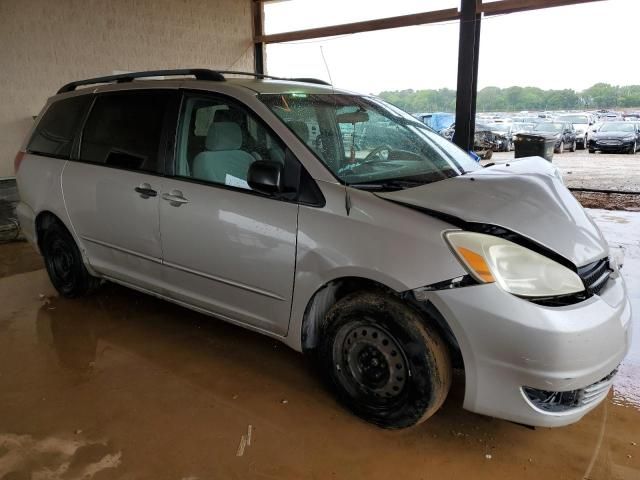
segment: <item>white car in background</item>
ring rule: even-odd
[[[558,119],[567,122],[572,123],[576,131],[576,142],[579,148],[583,149],[587,148],[590,127],[595,123],[594,119],[591,115],[584,113],[578,113],[574,114],[568,114],[559,116]]]

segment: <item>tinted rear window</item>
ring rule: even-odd
[[[161,91],[136,91],[98,96],[92,109],[83,132],[80,158],[85,161],[104,164],[129,169],[156,172],[158,167],[159,148],[164,116],[169,99],[169,93]]]
[[[77,134],[90,103],[92,99],[92,95],[83,95],[65,99],[59,100],[49,106],[36,128],[28,145],[27,150],[32,153],[41,154],[63,158],[69,158],[74,140]]]

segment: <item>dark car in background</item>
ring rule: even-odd
[[[640,143],[640,130],[636,122],[629,122],[619,121],[617,122],[604,122],[597,132],[591,134],[588,144],[589,153],[595,153],[596,151],[607,152],[626,152],[633,155],[637,150]]]
[[[498,143],[496,137],[489,125],[476,122],[474,136],[474,141],[473,150],[481,159],[486,160],[490,159],[494,151],[497,151],[497,147]],[[439,132],[443,137],[453,142],[453,138],[455,131],[455,123],[448,128]]]
[[[570,122],[556,121],[554,122],[543,122],[536,124],[530,133],[548,136],[554,136],[556,140],[554,147],[555,153],[562,153],[568,148],[572,153],[577,149],[576,133],[575,129]]]
[[[514,135],[512,123],[508,123],[492,123],[488,125],[494,136],[494,145],[493,147],[494,151],[498,151],[507,152],[513,150],[513,135]]]

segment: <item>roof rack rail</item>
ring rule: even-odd
[[[198,80],[221,81],[225,80],[224,76],[219,72],[208,69],[175,69],[171,70],[159,70],[134,72],[93,78],[71,82],[64,85],[58,90],[57,94],[74,91],[79,86],[106,83],[119,83],[130,82],[137,78],[141,78],[161,76],[181,76],[192,75]]]
[[[250,72],[225,70],[195,69],[174,69],[172,70],[159,70],[134,72],[93,78],[71,82],[64,85],[58,90],[58,94],[74,91],[77,87],[81,86],[106,83],[121,83],[130,82],[138,78],[144,78],[162,76],[182,76],[193,75],[197,80],[220,81],[225,81],[224,74],[242,75],[275,80],[292,81],[325,85],[332,85],[322,79],[308,78],[285,78]]]
[[[218,73],[223,74],[227,74],[242,75],[251,76],[257,78],[261,78],[277,80],[288,81],[293,81],[306,83],[310,83],[330,86],[330,83],[320,79],[303,77],[297,78],[290,78],[280,77],[257,73],[251,72],[237,71],[223,70],[219,70]]]

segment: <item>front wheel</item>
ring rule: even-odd
[[[574,140],[570,149],[571,152],[575,152],[577,148],[577,142]]]
[[[630,148],[628,152],[630,154],[635,154],[637,150],[637,144],[635,141],[632,146]]]
[[[556,153],[561,154],[564,152],[564,141],[561,141],[561,142],[556,152]]]
[[[80,252],[73,238],[67,229],[61,224],[57,222],[52,222],[46,228],[40,245],[46,269],[52,284],[61,295],[68,298],[74,298],[88,294],[100,284],[100,279],[90,275],[85,266]]]
[[[318,356],[320,364],[337,396],[346,407],[365,420],[385,428],[396,429],[413,426],[432,416],[444,402],[451,384],[452,370],[448,348],[437,332],[414,310],[395,297],[383,293],[371,292],[362,292],[349,295],[336,303],[329,311],[322,326]]]

